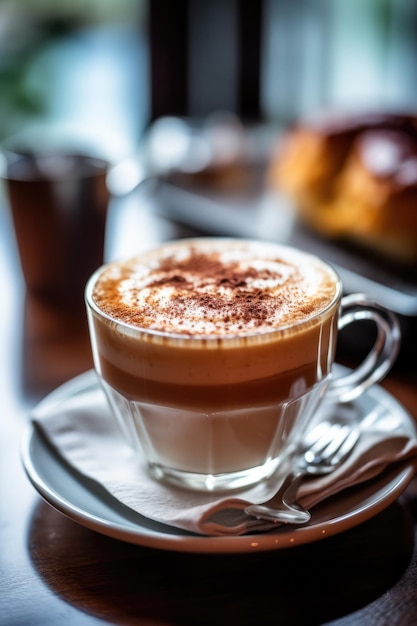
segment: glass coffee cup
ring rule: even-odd
[[[292,452],[322,402],[349,402],[385,376],[395,361],[400,341],[398,322],[392,313],[360,294],[342,297],[342,282],[332,267],[317,257],[288,246],[258,241],[222,238],[197,238],[167,243],[159,248],[136,257],[102,266],[91,276],[86,288],[86,303],[95,368],[114,416],[129,444],[134,447],[154,478],[185,488],[207,491],[223,491],[246,487],[271,476]],[[333,373],[338,332],[347,325],[364,319],[375,321],[378,331],[375,343],[366,359],[354,370],[336,379]]]

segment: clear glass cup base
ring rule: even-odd
[[[211,492],[223,492],[236,490],[250,487],[260,482],[269,478],[277,469],[282,462],[281,456],[270,460],[260,466],[240,471],[221,474],[202,474],[191,472],[181,471],[154,463],[148,463],[150,473],[156,480],[180,487],[196,491]]]

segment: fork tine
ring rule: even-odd
[[[333,434],[332,439],[322,452],[322,455],[324,458],[329,457],[336,453],[345,441],[349,435],[350,427],[346,425],[338,425],[337,424],[338,428],[333,430]]]
[[[336,441],[338,440],[341,430],[345,427],[342,425],[337,423],[331,424],[329,427],[329,422],[327,422],[327,427],[325,422],[324,424],[325,428],[323,430],[322,434],[319,434],[316,441],[309,446],[309,451],[315,456],[323,453],[325,449],[332,445]]]
[[[302,446],[303,450],[311,449],[311,447],[319,441],[325,432],[330,428],[331,424],[328,420],[323,420],[316,425],[308,432],[303,440]]]
[[[323,430],[315,429],[317,439],[304,448],[302,456],[303,456],[305,461],[310,464],[316,464],[320,462],[326,449],[333,441],[335,434],[341,427],[339,424],[334,424],[330,425],[330,422],[325,422]]]
[[[333,458],[333,464],[337,464],[341,463],[346,456],[351,452],[353,448],[356,444],[359,439],[360,434],[359,429],[356,428],[351,431],[345,439],[340,448]]]
[[[334,431],[335,424],[332,423],[326,420],[317,424],[310,432],[304,440],[303,443],[303,450],[309,450],[314,449],[317,451],[326,446],[331,440],[333,436],[331,433]],[[336,425],[337,428],[340,425]]]

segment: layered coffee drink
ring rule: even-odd
[[[286,246],[240,239],[204,238],[177,241],[147,253],[100,268],[87,284],[86,296],[95,365],[114,412],[128,437],[141,446],[153,475],[185,486],[204,489],[220,489],[244,486],[272,473],[310,417],[326,388],[334,358],[341,287],[338,276],[331,267],[316,257]]]

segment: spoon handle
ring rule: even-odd
[[[296,472],[291,472],[287,475],[279,489],[269,501],[261,504],[252,504],[245,508],[245,513],[252,516],[272,521],[278,523],[304,523],[308,522],[311,516],[309,512],[302,507],[296,500],[296,496],[301,482],[306,473],[303,469]]]

